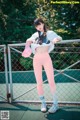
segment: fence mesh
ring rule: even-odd
[[[6,101],[7,99],[7,91],[8,93],[7,86],[7,72],[6,74],[7,70],[6,61],[6,55],[5,57],[6,53],[5,51],[6,51],[5,45],[0,45],[0,101]],[[6,68],[5,69],[5,67],[6,67]]]
[[[68,43],[69,42],[65,43],[56,44],[55,47],[54,51],[51,52],[50,55],[53,62],[55,76],[55,80],[57,88],[57,94],[59,102],[80,102],[80,66],[80,42],[72,42]],[[33,60],[32,61],[33,56],[33,53],[31,56],[32,58],[23,58],[21,55],[21,51],[23,51],[24,47],[23,45],[12,45],[8,47],[10,48],[11,61],[11,65],[10,63],[11,70],[12,86],[11,88],[13,96],[13,100],[16,101],[39,101],[39,100],[36,87],[36,82],[34,74],[33,65],[32,66]],[[45,72],[43,68],[43,76],[44,86],[43,84],[44,90],[46,101],[52,101],[52,96],[50,90],[49,85],[47,81],[46,73]]]

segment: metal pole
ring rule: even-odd
[[[9,101],[8,96],[9,92],[8,79],[8,75],[7,62],[7,54],[6,56],[7,52],[6,54],[7,50],[6,52],[6,46],[4,46],[4,61],[5,69],[5,73],[6,85],[7,98],[8,103]]]
[[[12,72],[11,65],[11,54],[9,44],[8,46],[8,60],[9,68],[9,72],[10,84],[10,89],[11,97],[10,102],[14,101],[13,100],[13,89],[12,78],[12,74],[11,70]]]
[[[72,40],[63,40],[59,42],[55,43],[58,44],[63,44],[68,43],[66,44],[71,43],[75,43],[80,42],[80,39],[76,39]],[[21,46],[25,46],[25,43],[19,43],[15,44],[9,44],[10,47]]]

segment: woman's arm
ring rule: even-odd
[[[60,37],[61,38],[57,37],[59,38],[55,38],[52,40],[52,44],[53,42],[54,44],[61,41],[63,39]]]
[[[48,35],[47,35],[49,40],[54,44],[57,42],[61,41],[62,39],[62,37],[57,34],[53,31],[48,31]]]
[[[30,41],[26,40],[26,45],[24,46],[30,46],[32,42],[33,44],[33,41]]]
[[[31,43],[34,43],[36,38],[38,37],[38,32],[35,32],[31,37],[26,40],[26,44],[31,45]]]

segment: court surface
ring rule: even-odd
[[[40,110],[40,104],[36,104],[35,102],[35,104],[23,103],[15,103],[11,104],[5,103],[0,103],[0,114],[2,110],[3,111],[9,111],[10,117],[10,119],[8,120],[80,120],[80,107],[79,105],[73,106],[75,105],[66,105],[68,104],[64,105],[60,105],[59,103],[60,109],[54,114],[49,114],[48,112],[44,113],[43,114]],[[48,109],[50,108],[51,104],[48,104]]]
[[[48,112],[44,113],[43,114],[40,110],[40,104],[36,103],[32,104],[32,103],[29,104],[25,102],[26,103],[22,103],[18,102],[20,103],[14,103],[10,104],[6,103],[0,103],[0,119],[1,117],[1,111],[9,111],[10,117],[10,119],[8,120],[80,120],[80,105],[64,104],[59,104],[60,108],[55,114],[49,114]],[[37,93],[36,86],[36,85],[33,78],[32,81],[34,82],[28,82],[33,76],[29,79],[30,78],[26,76],[24,80],[23,78],[24,74],[16,73],[16,75],[14,73],[13,78],[13,94],[14,102],[17,101],[21,100],[24,101],[28,100],[32,101],[39,100]],[[55,78],[56,82],[57,90],[58,101],[63,101],[70,102],[68,101],[75,102],[80,102],[80,82],[75,82],[66,78],[65,80],[65,76],[60,76],[62,75],[58,76],[57,75],[56,80]],[[50,89],[48,83],[44,84],[44,89],[47,102],[52,100],[52,97],[50,93]],[[6,98],[6,86],[2,79],[2,82],[0,84],[0,95]],[[33,87],[35,87],[36,88],[32,90],[24,95],[20,97],[17,97],[23,94]],[[79,80],[80,76],[80,71],[77,75]],[[51,104],[48,104],[48,109],[50,108]],[[4,101],[2,100],[4,99],[0,98],[1,101]],[[28,78],[28,81],[26,81],[26,78]],[[18,77],[17,77],[19,74],[20,78]],[[59,78],[59,81],[56,81],[58,80]],[[26,72],[25,74],[27,75]],[[22,74],[22,78],[21,76]],[[60,80],[61,78],[61,82]],[[7,120],[6,118],[5,120]]]

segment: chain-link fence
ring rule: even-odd
[[[8,97],[9,90],[8,83],[8,76],[7,65],[7,61],[6,50],[6,46],[4,45],[0,45],[0,102],[6,101],[4,102],[8,101],[7,97]]]
[[[80,40],[66,40],[56,44],[55,47],[54,51],[51,53],[50,54],[51,58],[53,62],[55,76],[55,80],[57,88],[57,94],[59,102],[70,103],[80,103]],[[8,52],[9,70],[10,85],[11,95],[11,100],[17,102],[17,101],[21,101],[26,102],[24,101],[35,102],[39,102],[39,100],[36,87],[36,82],[34,74],[32,62],[33,62],[33,53],[30,58],[23,58],[21,55],[22,52],[25,44],[9,44],[8,47]],[[52,97],[46,75],[44,69],[43,71],[43,79],[44,83],[43,88],[44,86],[45,97],[47,102],[51,102],[52,101]]]

